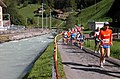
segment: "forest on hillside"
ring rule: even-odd
[[[23,20],[24,22],[22,15],[21,17],[17,10],[17,7],[15,6],[20,6],[22,4],[23,7],[25,7],[30,4],[40,4],[44,3],[52,9],[60,9],[64,11],[78,11],[85,8],[97,3],[98,2],[102,0],[3,0],[3,1],[7,6],[8,7],[3,9],[4,13],[8,13],[12,16],[11,19],[12,23],[22,25],[24,24]]]
[[[16,1],[18,5],[21,4],[26,4],[24,5],[29,4],[36,4],[41,3],[39,4],[44,3],[46,3],[49,7],[57,9],[62,9],[71,8],[75,10],[76,9],[80,9],[85,8],[94,4],[102,0],[18,0]]]

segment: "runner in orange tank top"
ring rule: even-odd
[[[100,31],[99,37],[98,37],[101,42],[100,47],[101,56],[100,59],[100,67],[103,67],[103,63],[105,63],[105,57],[108,57],[106,58],[110,57],[110,47],[112,44],[112,31],[113,30],[109,29],[109,24],[110,23],[106,22],[104,24],[104,28],[105,29],[101,30]]]
[[[71,32],[70,29],[67,33],[67,43],[70,43]]]
[[[101,30],[100,32],[101,42],[102,40],[101,45],[111,45],[112,39],[111,41],[112,31],[111,29],[106,29],[108,30]]]

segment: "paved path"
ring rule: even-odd
[[[50,36],[50,34],[46,34],[46,35],[39,36],[25,39],[13,41],[7,42],[0,44],[0,79],[22,79],[22,78],[28,71],[30,67],[31,69],[31,67],[36,59],[43,51],[47,46],[49,43],[53,41],[53,39],[49,39],[46,37]]]
[[[75,46],[68,45],[64,45],[61,40],[58,42],[58,46],[61,56],[63,65],[67,79],[120,79],[120,67],[117,66],[108,62],[107,61],[105,65],[104,68],[100,68],[99,65],[99,58],[89,53],[87,53],[79,48]]]

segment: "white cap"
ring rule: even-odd
[[[106,25],[110,23],[108,22],[103,23],[106,24]]]
[[[104,25],[104,26],[109,25],[109,22],[105,22]]]

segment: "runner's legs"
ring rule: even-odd
[[[104,55],[104,51],[105,51],[103,47],[100,47],[100,53],[101,51],[100,60],[100,67],[103,67],[103,63]]]

